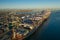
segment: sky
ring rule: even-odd
[[[26,9],[31,8],[29,9],[40,8],[60,8],[60,0],[0,0],[0,9],[8,9],[6,8],[14,9]]]

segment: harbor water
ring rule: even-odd
[[[27,38],[25,39],[28,40],[60,40],[60,11],[52,11],[52,12],[48,20],[44,22],[44,24],[37,29],[35,33],[34,33],[30,36]]]

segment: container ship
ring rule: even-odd
[[[43,22],[47,19],[48,19],[51,13],[52,12],[48,9],[46,10],[44,10],[39,13],[37,13],[34,15],[26,15],[22,17],[21,18],[21,23],[17,23],[20,21],[17,19],[20,19],[18,17],[16,18],[18,21],[16,22],[17,21],[12,21],[13,25],[15,22],[16,25],[14,28],[13,26],[11,30],[10,30],[12,34],[11,34],[7,40],[22,40],[28,37],[34,33],[38,28],[39,27],[40,27]],[[11,26],[11,21],[10,24]],[[3,40],[3,39],[2,38],[2,40]]]

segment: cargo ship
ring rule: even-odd
[[[51,11],[49,10],[45,10],[40,13],[42,14],[36,15],[34,17],[30,17],[27,19],[23,20],[23,23],[19,24],[20,27],[16,28],[18,29],[13,28],[12,32],[13,30],[12,39],[12,40],[16,40],[14,39],[18,40],[22,40],[28,37],[35,32],[38,28],[39,27],[40,27],[43,22],[47,19],[48,19],[51,13]]]

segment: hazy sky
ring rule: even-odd
[[[60,8],[60,0],[0,0],[0,9],[12,8],[10,9],[14,8],[21,9],[32,8],[30,9],[37,8]]]

